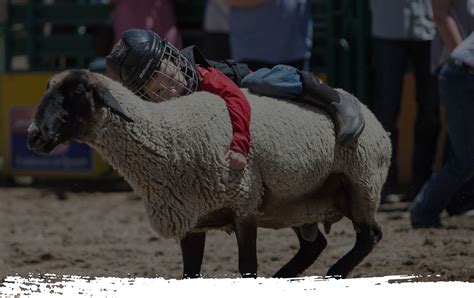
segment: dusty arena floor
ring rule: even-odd
[[[0,277],[18,274],[22,275],[47,273],[75,275],[124,277],[128,276],[181,278],[181,258],[178,241],[160,238],[150,227],[141,200],[129,192],[95,193],[67,193],[67,200],[58,200],[54,194],[45,190],[30,188],[0,188]],[[393,275],[440,275],[437,280],[453,280],[474,282],[474,217],[462,217],[442,218],[448,228],[443,230],[411,229],[405,203],[382,206],[378,217],[384,233],[384,239],[368,257],[352,273],[350,277],[367,277]],[[259,276],[269,277],[293,256],[297,249],[297,240],[291,229],[277,230],[259,229],[258,241]],[[236,240],[233,235],[215,231],[208,234],[202,272],[204,277],[238,277]],[[351,222],[344,220],[334,225],[328,239],[328,246],[315,264],[306,271],[304,276],[323,275],[333,263],[351,248],[355,240]]]

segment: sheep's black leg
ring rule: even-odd
[[[295,277],[299,275],[311,265],[312,265],[327,245],[327,241],[321,232],[317,229],[317,236],[314,241],[310,241],[304,240],[302,236],[299,228],[293,228],[297,235],[299,242],[300,248],[294,257],[276,273],[275,273],[273,277],[282,278],[286,278]]]
[[[243,277],[257,277],[257,254],[256,250],[257,228],[257,222],[255,216],[248,216],[244,218],[237,218],[235,222],[235,233],[236,235],[239,253],[239,271]]]
[[[195,278],[200,277],[201,266],[203,258],[205,244],[206,232],[201,232],[199,233],[188,233],[180,242],[182,254],[183,262],[183,278]]]
[[[382,238],[382,232],[379,226],[375,222],[371,224],[367,224],[355,225],[357,231],[356,241],[354,247],[343,257],[332,266],[329,270],[327,274],[329,276],[338,276],[344,278],[371,252],[376,245]]]

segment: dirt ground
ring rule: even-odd
[[[0,276],[51,273],[58,274],[117,277],[149,277],[180,278],[182,271],[181,258],[178,241],[159,237],[151,228],[145,215],[143,203],[130,192],[67,193],[67,200],[58,200],[53,193],[43,189],[31,188],[0,188]],[[369,277],[393,275],[440,275],[437,280],[474,282],[474,217],[446,217],[442,220],[449,228],[440,230],[430,229],[414,230],[410,228],[406,202],[381,206],[378,218],[384,233],[384,238],[376,248],[352,273],[349,277]],[[269,277],[290,259],[297,251],[297,238],[290,229],[276,230],[259,229],[258,241],[259,276]],[[237,266],[237,250],[235,236],[214,230],[208,234],[202,272],[204,277],[212,278],[229,277],[239,277]],[[327,236],[328,246],[318,260],[305,272],[305,276],[322,276],[335,261],[349,251],[355,240],[351,223],[346,219],[333,226],[331,233]]]

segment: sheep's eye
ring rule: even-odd
[[[46,86],[46,90],[48,90],[50,87],[50,83],[49,79]]]
[[[84,93],[85,91],[85,89],[83,85],[82,84],[77,86],[73,89],[73,93],[80,94]]]

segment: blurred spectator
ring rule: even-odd
[[[413,160],[413,188],[412,193],[416,193],[431,174],[436,150],[437,138],[439,131],[439,102],[431,91],[431,83],[435,79],[430,73],[430,43],[435,34],[435,27],[432,18],[432,12],[429,0],[410,0],[406,1],[394,0],[371,0],[373,50],[375,74],[375,86],[373,107],[374,113],[386,130],[390,132],[393,150],[392,163],[382,195],[382,201],[387,200],[387,195],[399,193],[399,188],[397,162],[398,130],[397,123],[400,107],[403,78],[409,62],[413,65],[416,82],[416,92],[417,110],[415,128],[415,144]]]
[[[311,0],[226,0],[230,7],[229,17],[231,52],[233,59],[247,63],[252,70],[266,67],[270,68],[275,65],[280,64],[290,65],[299,69],[307,69],[311,52],[312,42]]]
[[[231,58],[230,57],[229,28],[229,7],[226,2],[226,0],[208,0],[206,4],[204,19],[204,28],[205,34],[204,41],[203,54],[208,58],[212,60],[223,60]]]
[[[455,195],[470,178],[474,177],[474,138],[472,134],[474,130],[474,123],[471,118],[474,113],[474,102],[472,98],[474,90],[474,0],[432,0],[433,8],[437,30],[439,35],[433,45],[433,52],[440,55],[433,55],[434,67],[446,56],[442,53],[450,53],[441,68],[439,75],[439,87],[441,103],[446,116],[449,145],[448,155],[441,169],[433,174],[417,196],[410,210],[412,227],[419,228],[442,227],[440,216],[441,212],[446,208],[453,214],[457,214],[474,209],[473,197],[468,197],[464,205],[464,209],[458,204],[453,206]],[[440,47],[438,40],[444,45],[444,49]]]
[[[173,4],[171,0],[142,0],[138,1],[128,0],[111,0],[110,2],[115,5],[113,13],[113,23],[115,35],[115,43],[119,40],[125,30],[134,28],[139,29],[146,29],[154,31],[178,48],[182,47],[181,37],[177,28],[176,23]]]
[[[459,1],[435,2],[437,8],[435,16],[435,20],[439,31],[432,44],[432,68],[436,73],[441,67],[441,63],[445,61],[452,49],[474,29],[474,1],[470,0]],[[446,209],[449,215],[458,215],[474,208],[474,176],[452,197]],[[451,147],[450,137],[448,133],[447,137],[444,155],[446,163],[453,155],[453,151]]]

